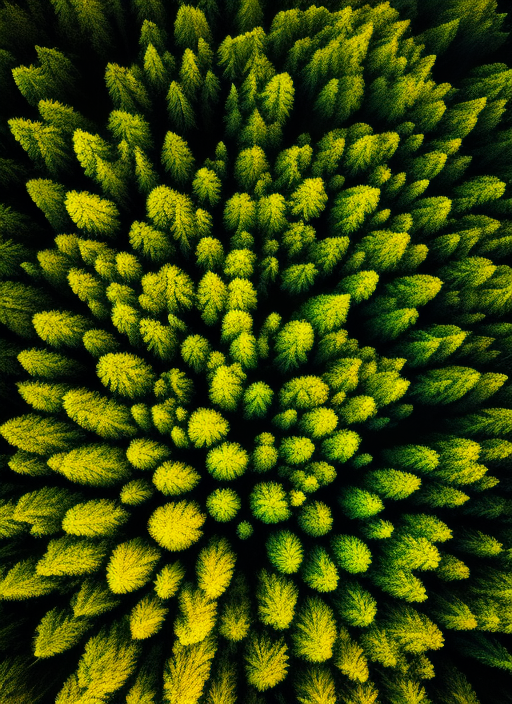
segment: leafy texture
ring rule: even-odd
[[[510,701],[512,662],[512,508],[510,470],[512,451],[512,274],[511,114],[512,84],[506,3],[493,0],[330,0],[320,3],[249,0],[211,0],[190,4],[145,0],[18,0],[1,4],[0,18],[0,701],[12,704],[504,704]]]

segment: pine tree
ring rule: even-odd
[[[207,237],[203,237],[199,241],[195,251],[197,264],[202,268],[205,268],[211,270],[220,267],[224,260],[224,251],[222,243],[217,238]]]
[[[107,568],[107,580],[110,590],[116,594],[123,594],[140,588],[146,584],[160,557],[161,551],[138,538],[119,544],[112,553]]]
[[[167,599],[173,597],[177,592],[180,584],[185,575],[185,570],[179,561],[174,561],[176,562],[164,566],[158,573],[154,581],[156,594],[162,599]]]
[[[266,625],[272,626],[274,629],[281,630],[285,629],[289,627],[294,617],[295,606],[298,598],[298,589],[293,583],[291,579],[262,570],[259,576],[259,582],[256,596],[258,603],[258,609],[259,619]]]
[[[96,444],[84,445],[68,452],[61,452],[52,455],[48,461],[49,466],[55,471],[63,475],[71,481],[86,485],[104,487],[115,485],[130,476],[131,470],[125,459],[125,453],[119,448],[100,443]]]
[[[206,508],[213,519],[220,522],[224,522],[232,520],[241,508],[241,502],[237,493],[231,489],[217,489],[209,495],[206,501]]]
[[[385,371],[370,375],[363,382],[363,388],[366,394],[370,395],[374,400],[378,407],[393,403],[400,399],[406,392],[409,387],[410,382],[400,376],[399,372],[394,371]]]
[[[320,407],[303,414],[298,428],[314,439],[322,437],[331,433],[336,429],[338,422],[338,417],[332,409],[324,407]]]
[[[51,175],[55,175],[69,165],[69,150],[60,130],[52,125],[45,125],[41,122],[36,122],[19,118],[14,118],[7,121],[14,137],[38,167],[46,168]]]
[[[170,118],[177,129],[185,131],[190,129],[196,125],[195,115],[194,110],[183,89],[178,82],[172,80],[167,95],[167,105]]]
[[[83,336],[90,326],[90,322],[84,317],[80,315],[74,315],[67,311],[45,311],[34,315],[32,320],[35,330],[39,337],[53,347],[76,347],[81,345]]]
[[[66,536],[49,541],[46,552],[37,563],[36,572],[44,576],[78,576],[94,572],[99,570],[107,553],[107,544],[103,542],[95,542],[89,539],[72,536]]]
[[[384,504],[378,495],[367,491],[358,487],[351,486],[346,488],[339,497],[339,502],[344,513],[350,518],[361,518],[365,519],[378,513],[384,508]]]
[[[392,680],[388,680],[387,683],[386,691],[397,703],[404,704],[409,701],[412,704],[427,704],[429,700],[428,701],[426,690],[421,684],[421,683],[410,678],[402,677],[403,678]]]
[[[512,424],[512,412],[506,408],[487,408],[478,413],[471,414],[453,420],[451,424],[453,428],[456,432],[462,432],[474,436],[500,437],[511,432]]]
[[[221,365],[216,368],[211,377],[209,396],[211,401],[223,410],[232,411],[237,408],[242,397],[243,391],[243,382],[247,376],[242,370],[241,365],[236,361],[232,366]]]
[[[416,37],[420,43],[424,43],[427,51],[433,54],[440,55],[445,52],[456,37],[460,22],[459,18],[453,20],[429,29]]]
[[[41,489],[21,495],[12,512],[12,521],[26,523],[31,526],[30,533],[37,536],[49,535],[59,532],[61,522],[67,510],[75,504],[79,497],[65,489],[59,489],[55,487],[42,487]]]
[[[423,653],[430,649],[435,650],[439,649],[443,646],[444,640],[442,633],[438,627],[427,617],[411,607],[402,607],[394,609],[387,620],[386,625],[387,631],[393,640],[407,653]]]
[[[205,273],[198,285],[197,292],[197,297],[203,320],[210,326],[216,323],[226,304],[228,291],[226,286],[221,277],[213,272],[210,271]]]
[[[366,571],[371,563],[371,554],[369,549],[364,542],[354,536],[342,535],[338,535],[331,538],[331,545],[336,563],[343,569],[352,574]]]
[[[418,399],[421,403],[428,404],[444,404],[451,403],[460,399],[472,389],[477,384],[480,377],[480,373],[473,369],[466,367],[449,366],[439,369],[434,369],[430,370],[425,374],[419,376],[412,391],[413,396]]]
[[[182,462],[178,462],[166,461],[155,470],[152,480],[156,488],[162,493],[168,496],[175,496],[186,493],[195,487],[200,480],[200,476],[194,468]]]
[[[273,640],[264,633],[260,636],[253,634],[246,647],[244,656],[247,681],[259,691],[264,691],[275,686],[286,677],[288,666],[288,649],[283,639]]]
[[[272,402],[273,394],[272,388],[263,382],[256,382],[252,384],[245,390],[243,398],[244,408],[244,414],[246,418],[252,418],[265,417]]]
[[[320,406],[328,400],[329,388],[327,384],[318,377],[314,376],[303,376],[294,378],[284,384],[279,393],[279,399],[280,403],[283,408],[290,407],[300,410],[306,410]]]
[[[345,424],[349,425],[353,423],[358,423],[363,422],[377,413],[377,407],[373,398],[370,396],[361,395],[350,398],[343,404],[339,410],[339,415]]]
[[[42,349],[31,348],[33,349],[22,350],[18,356],[18,360],[23,368],[32,376],[45,379],[58,380],[76,378],[83,372],[83,367],[77,362],[61,354]]]
[[[188,432],[190,439],[196,447],[200,447],[204,445],[209,446],[227,435],[229,428],[228,422],[224,419],[220,413],[211,409],[206,409],[200,408],[193,412],[189,419],[188,428]]]
[[[216,637],[210,635],[200,642],[192,645],[184,645],[177,639],[174,644],[171,658],[167,661],[163,676],[165,695],[170,704],[196,704],[202,694],[205,684],[209,677],[212,661],[217,649]]]
[[[359,446],[360,440],[360,436],[352,430],[341,430],[335,432],[327,439],[323,441],[321,446],[323,454],[327,460],[336,461],[343,463],[355,454]]]
[[[453,208],[458,214],[487,202],[499,199],[505,193],[506,184],[495,176],[481,176],[474,178],[459,185],[454,188],[454,192],[456,196],[453,202]]]
[[[186,94],[189,99],[194,100],[198,89],[201,86],[202,80],[201,74],[197,65],[197,58],[193,51],[189,48],[186,48],[183,54],[180,72],[180,80]]]
[[[366,186],[357,186],[343,191],[335,198],[333,206],[330,212],[332,227],[335,231],[340,231],[347,236],[360,228],[368,215],[372,214],[376,210],[380,196],[380,189]]]
[[[318,546],[310,551],[301,569],[301,576],[304,582],[310,587],[316,591],[322,593],[335,591],[339,581],[339,575],[335,564],[326,549]]]
[[[290,517],[291,513],[285,492],[282,484],[275,482],[263,482],[255,485],[249,497],[250,508],[254,516],[263,523],[272,524],[286,520]]]
[[[2,580],[0,583],[0,593],[3,600],[21,600],[49,594],[57,588],[59,583],[58,577],[40,575],[36,570],[37,558],[30,558],[16,563],[7,573],[2,575]]]
[[[76,130],[87,130],[91,125],[85,117],[71,106],[52,100],[40,100],[37,107],[41,116],[46,123],[58,128],[63,132],[68,134],[73,135]]]
[[[408,361],[408,364],[412,367],[419,367],[427,365],[430,362],[442,362],[459,347],[467,336],[467,333],[463,331],[457,326],[432,326],[424,330],[412,331],[408,336],[406,341],[400,343],[397,349],[398,353],[403,355]]]
[[[209,688],[207,699],[208,704],[219,704],[224,701],[227,704],[235,704],[237,688],[237,674],[235,666],[226,656],[219,663],[216,674],[212,679]]]
[[[63,609],[54,608],[46,613],[36,628],[36,636],[34,646],[34,656],[42,658],[47,658],[65,651],[74,646],[80,640],[91,625],[87,619],[78,619]]]
[[[216,599],[226,591],[232,579],[236,557],[225,538],[219,539],[212,539],[206,548],[199,553],[198,561],[196,567],[198,579],[198,585],[204,592],[209,599]]]
[[[183,47],[188,47],[195,50],[197,47],[197,43],[200,38],[209,43],[211,42],[210,29],[205,14],[201,9],[189,6],[184,6],[179,9],[175,20],[174,29],[175,37],[178,44]]]
[[[23,337],[29,338],[34,336],[34,329],[32,323],[32,318],[34,314],[46,305],[50,303],[48,296],[43,292],[34,287],[23,284],[19,282],[8,281],[0,282],[0,322],[4,324],[9,330],[16,331]]]
[[[311,289],[314,284],[318,271],[312,262],[307,264],[299,264],[290,266],[281,273],[281,289],[285,290],[291,296],[303,293]]]
[[[117,108],[124,111],[136,113],[140,109],[147,109],[150,104],[149,98],[146,90],[144,86],[134,73],[132,69],[128,69],[113,63],[108,63],[105,72],[105,82],[111,98]]]
[[[364,253],[364,261],[365,265],[378,272],[391,271],[395,269],[405,252],[406,248],[410,241],[410,236],[406,233],[396,233],[381,230],[375,231],[362,238],[355,251]]]
[[[341,593],[335,603],[337,612],[347,625],[358,627],[365,627],[371,624],[374,620],[377,610],[377,602],[368,591],[361,587],[360,582],[346,582],[340,589]]]
[[[98,363],[97,368],[98,375],[103,384],[113,392],[129,398],[136,398],[146,394],[151,389],[154,382],[154,373],[151,367],[138,357],[127,353],[109,353],[101,357]]]
[[[12,69],[12,75],[18,89],[25,99],[31,104],[36,105],[39,100],[46,98],[58,97],[52,84],[51,76],[46,73],[42,67],[32,66],[20,66]]]
[[[98,160],[111,160],[113,156],[112,148],[99,134],[92,134],[81,129],[76,129],[73,134],[73,148],[76,156],[83,169],[86,176],[96,177]]]
[[[269,559],[275,568],[280,572],[286,574],[291,574],[297,572],[303,560],[303,549],[299,538],[293,533],[286,530],[273,532],[270,536],[266,544],[267,552]]]
[[[272,195],[261,197],[258,202],[257,221],[262,232],[270,237],[277,234],[286,228],[288,222],[285,217],[286,209],[286,202],[284,196],[280,194],[272,194]]]
[[[163,91],[169,81],[169,70],[159,53],[158,49],[150,41],[145,50],[143,66],[146,77],[152,87],[156,90]]]
[[[200,203],[211,206],[215,206],[219,202],[220,196],[221,182],[215,172],[206,168],[202,168],[197,171],[192,185],[193,191]]]
[[[255,187],[258,180],[269,168],[265,153],[261,147],[256,146],[240,151],[235,164],[235,176],[241,188],[249,190]]]
[[[103,536],[112,536],[116,534],[121,526],[127,521],[129,516],[128,512],[111,500],[105,499],[95,499],[82,503],[76,504],[67,510],[62,520],[62,527],[65,532],[71,535],[90,537]]]
[[[393,132],[389,132],[378,135],[367,135],[358,139],[354,142],[345,150],[343,158],[345,166],[352,176],[366,170],[371,166],[377,165],[380,161],[384,161],[391,157],[398,147],[399,141],[399,135]]]
[[[274,76],[267,84],[261,96],[265,119],[269,122],[284,122],[289,115],[293,106],[295,90],[291,76],[287,73],[282,73]]]
[[[337,668],[352,681],[363,683],[367,682],[369,675],[368,664],[361,647],[357,642],[351,639],[349,633],[342,627],[336,644],[334,662]],[[375,693],[370,691],[370,696]]]
[[[66,193],[64,186],[48,179],[34,179],[26,182],[27,190],[31,198],[37,206],[41,209],[53,228],[56,230],[63,230],[69,221],[64,204]]]
[[[275,183],[277,187],[281,187],[285,186],[289,188],[298,185],[298,182],[302,179],[302,175],[309,165],[312,157],[313,151],[310,145],[306,144],[301,147],[295,146],[284,150],[279,153],[276,159],[274,167],[276,178]]]
[[[308,661],[314,663],[323,662],[331,658],[333,653],[333,647],[337,633],[333,610],[319,597],[307,597],[303,605],[299,608],[292,632],[292,637],[294,648],[294,653]]]
[[[51,471],[46,463],[36,455],[18,449],[11,457],[7,463],[11,470],[19,474],[25,474],[31,476],[41,476],[50,475]],[[8,511],[11,509],[5,509]]]
[[[78,228],[85,230],[86,233],[95,234],[100,236],[111,237],[119,229],[118,211],[114,203],[89,192],[82,192],[72,191],[67,194],[65,201],[65,207],[71,219]]]
[[[177,502],[169,502],[157,508],[152,514],[148,523],[148,530],[152,538],[160,545],[170,551],[184,550],[197,541],[202,535],[201,527],[206,519],[205,515],[200,512],[196,503],[184,500]]]
[[[162,162],[166,170],[169,171],[173,179],[180,185],[184,183],[191,177],[194,163],[194,158],[190,150],[186,141],[178,135],[172,132],[167,132],[164,141],[162,151]]]
[[[160,630],[166,617],[168,610],[162,603],[158,597],[146,595],[133,608],[130,614],[130,631],[133,640],[142,640],[151,637]]]
[[[79,696],[87,692],[88,696],[102,698],[109,695],[122,687],[134,671],[139,653],[138,646],[126,638],[126,627],[124,623],[115,621],[109,629],[104,627],[87,641],[85,648],[78,665],[77,673],[67,680],[74,683],[74,697]],[[66,683],[61,693],[66,691]]]
[[[214,627],[216,618],[217,602],[209,599],[201,589],[192,589],[192,585],[188,584],[182,588],[179,597],[179,603],[180,611],[174,623],[174,631],[181,644],[185,645],[189,645],[200,642],[207,637]]]
[[[387,558],[387,567],[392,567],[400,569],[410,569],[427,570],[434,569],[438,566],[440,559],[439,549],[423,536],[416,537],[405,532],[395,531],[392,537],[385,543],[384,552]]]
[[[377,624],[373,623],[370,627],[363,632],[360,637],[360,642],[366,656],[370,661],[379,663],[386,667],[396,667],[399,654],[399,650],[397,642],[388,636],[386,630]]]
[[[330,237],[318,242],[313,243],[310,250],[313,262],[323,275],[329,275],[337,268],[337,264],[341,261],[349,245],[349,239],[346,237]]]
[[[282,440],[279,450],[281,458],[288,464],[293,465],[297,465],[305,463],[310,459],[314,452],[315,448],[314,444],[309,438],[296,436],[290,436]]]
[[[357,75],[349,75],[331,79],[319,93],[314,106],[319,115],[325,120],[329,120],[334,118],[341,123],[347,121],[352,114],[360,109],[364,94],[364,82],[361,76]]]
[[[8,443],[28,452],[33,452],[40,455],[47,455],[68,449],[78,440],[82,439],[82,434],[71,425],[63,421],[59,421],[52,418],[31,413],[8,420],[0,428],[0,432]]]
[[[259,0],[243,0],[237,13],[235,18],[238,31],[242,33],[250,30],[256,26],[261,25],[263,14]]]
[[[314,501],[303,506],[298,515],[298,522],[299,526],[306,534],[317,537],[327,534],[331,530],[333,522],[333,517],[330,509],[324,502]]]
[[[443,695],[450,704],[458,704],[466,701],[469,704],[479,704],[479,701],[472,687],[463,673],[453,667],[451,667],[445,683],[443,683]]]

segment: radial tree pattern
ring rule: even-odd
[[[2,398],[0,512],[0,703],[11,704],[503,704],[510,701],[512,662],[512,387],[509,380],[512,343],[511,113],[512,71],[503,61],[506,21],[493,0],[325,1],[201,0],[195,5],[149,0],[12,0],[0,8],[0,185],[0,393]]]

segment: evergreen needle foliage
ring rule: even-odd
[[[512,701],[512,383],[512,70],[504,0],[487,0],[247,0],[0,0],[0,681],[0,704],[505,704]]]

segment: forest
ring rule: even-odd
[[[0,0],[0,704],[512,704],[512,46],[506,0],[219,0]]]

